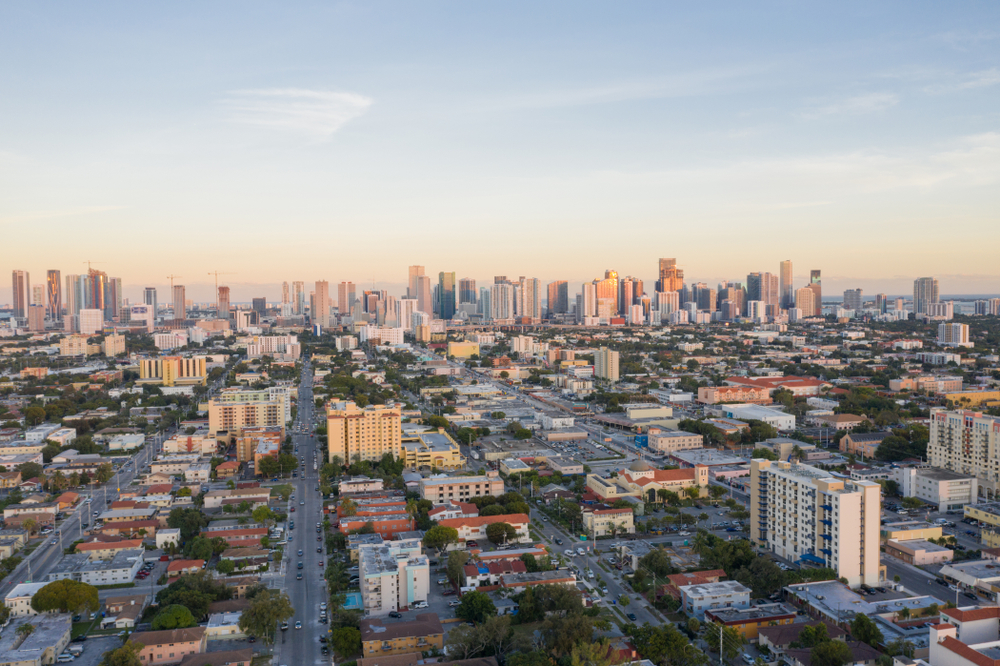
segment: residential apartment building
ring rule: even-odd
[[[841,440],[839,444],[839,450],[843,453],[855,455],[864,458],[873,458],[879,446],[884,439],[892,434],[888,432],[864,433],[858,433],[848,432]]]
[[[683,610],[695,616],[700,620],[704,619],[706,611],[725,608],[738,609],[748,609],[750,605],[750,596],[751,590],[737,581],[721,581],[715,583],[688,585],[679,588]]]
[[[501,515],[467,517],[439,520],[438,525],[455,528],[458,532],[459,547],[463,547],[466,542],[471,541],[485,540],[487,536],[487,526],[496,523],[507,523],[517,530],[513,542],[530,541],[529,527],[530,519],[526,514],[499,514]]]
[[[595,377],[613,382],[619,381],[619,352],[611,350],[602,346],[594,353],[595,361]]]
[[[928,375],[916,377],[905,377],[898,379],[890,380],[889,387],[891,391],[926,391],[937,394],[960,391],[963,387],[963,381],[961,377]]]
[[[383,617],[394,611],[411,606],[415,603],[427,600],[429,592],[429,561],[427,556],[422,554],[420,539],[405,539],[381,544],[365,544],[358,547],[358,562],[361,593],[365,614],[370,617]]]
[[[612,508],[583,512],[582,517],[586,534],[593,538],[610,535],[630,534],[635,532],[633,510],[629,508],[616,509]]]
[[[972,347],[974,343],[970,342],[969,327],[967,324],[955,323],[941,323],[938,327],[938,334],[937,341],[939,345],[947,347]]]
[[[43,587],[49,584],[49,580],[44,582],[22,583],[17,585],[7,593],[4,599],[5,606],[9,609],[11,617],[24,617],[39,614],[31,605],[31,600],[35,594]]]
[[[413,620],[383,624],[379,618],[368,618],[361,620],[360,625],[362,645],[362,652],[366,662],[370,658],[390,655],[413,654],[418,659],[424,651],[443,650],[443,628],[437,613],[421,613]]]
[[[184,357],[178,356],[164,356],[139,360],[140,379],[138,383],[161,384],[165,386],[206,385],[207,379],[207,356]]]
[[[959,409],[964,408],[973,408],[985,405],[992,407],[1000,405],[1000,390],[966,390],[942,393],[942,397]]]
[[[191,628],[133,633],[129,638],[130,642],[144,646],[139,653],[139,661],[145,666],[156,666],[160,664],[173,664],[180,663],[185,657],[195,654],[204,654],[207,650],[206,627],[191,627]]]
[[[330,403],[327,413],[328,447],[330,462],[335,455],[343,462],[349,464],[356,459],[378,461],[387,453],[400,458],[402,446],[401,411],[400,406],[376,405],[360,408],[353,401]]]
[[[652,427],[648,430],[648,449],[662,453],[671,453],[677,451],[703,448],[704,438],[701,434],[695,434],[684,431],[673,431]]]
[[[879,580],[879,532],[881,505],[881,485],[870,481],[851,481],[832,477],[825,471],[806,465],[755,459],[751,463],[750,493],[751,497],[751,538],[767,550],[793,561],[804,561],[833,569],[854,588],[862,584],[877,585]]]
[[[930,436],[927,451],[928,463],[933,467],[949,470],[964,475],[977,477],[979,497],[994,499],[1000,487],[1000,456],[995,455],[1000,441],[1000,419],[972,411],[952,411],[932,408],[930,416]]]
[[[421,498],[439,504],[467,501],[471,498],[481,496],[491,496],[498,497],[504,493],[504,483],[497,471],[490,470],[479,476],[458,477],[439,475],[421,479],[419,487]]]
[[[435,432],[425,432],[406,437],[401,443],[401,456],[406,467],[411,469],[440,470],[454,470],[462,468],[465,463],[465,459],[461,454],[459,446],[446,431],[440,429]]]
[[[240,436],[246,428],[257,427],[278,426],[283,427],[287,421],[285,406],[287,401],[280,399],[259,399],[255,396],[236,397],[236,393],[224,391],[208,402],[209,422],[209,432],[214,435],[221,433]],[[248,391],[238,393],[261,393]]]
[[[698,402],[705,404],[732,403],[746,403],[764,405],[773,403],[768,389],[763,387],[745,386],[722,386],[718,387],[699,387],[698,392]]]

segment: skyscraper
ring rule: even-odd
[[[288,282],[284,281],[282,285],[282,296],[281,305],[288,305],[291,301],[291,295],[290,286]]]
[[[854,311],[859,313],[862,309],[863,297],[863,290],[859,288],[857,289],[853,289],[845,290],[844,293],[843,301],[845,309]]]
[[[12,271],[13,312],[13,316],[21,318],[27,318],[31,298],[30,277],[28,271],[18,270]]]
[[[520,277],[518,285],[520,294],[519,301],[519,308],[517,314],[521,316],[529,317],[536,320],[541,318],[541,300],[540,281],[536,278],[530,278]]]
[[[217,317],[221,319],[231,319],[230,304],[230,288],[227,286],[220,286],[218,289],[218,308]]]
[[[880,293],[875,295],[875,308],[877,312],[882,313],[886,313],[888,309],[888,299],[887,295],[883,293]]]
[[[312,323],[321,325],[325,330],[329,325],[330,302],[329,295],[329,283],[324,280],[315,282],[314,300],[315,310],[311,313]]]
[[[658,265],[658,279],[656,285],[656,291],[660,292],[679,291],[683,285],[684,279],[683,270],[676,267],[676,260],[673,258],[660,258]]]
[[[181,285],[175,285],[173,288],[172,298],[173,302],[173,319],[177,320],[182,319],[186,319],[186,293],[185,286]]]
[[[811,270],[809,287],[814,293],[814,310],[811,316],[822,316],[822,309],[823,311],[822,301],[821,270]],[[806,316],[805,311],[802,315]]]
[[[425,267],[414,265],[408,267],[408,275],[407,298],[417,298],[419,301],[419,278],[425,276]]]
[[[605,347],[601,347],[594,353],[595,361],[595,371],[594,373],[597,378],[606,379],[612,382],[617,382],[619,379],[619,352],[611,350]]]
[[[62,321],[62,293],[61,274],[59,270],[49,270],[47,273],[47,301],[46,305],[50,318],[54,321]]]
[[[350,314],[356,298],[356,288],[354,283],[343,281],[338,286],[338,312],[343,315]]]
[[[292,285],[293,312],[297,315],[303,315],[305,310],[305,298],[304,281],[294,281]]]
[[[155,322],[158,311],[158,306],[157,291],[155,287],[146,287],[144,290],[143,300],[144,304],[151,306],[152,310],[151,312],[153,321]],[[78,306],[77,308],[77,312],[72,313],[75,314],[78,312]]]
[[[547,291],[548,302],[547,305],[549,315],[567,313],[569,308],[568,297],[568,283],[565,281],[556,281],[548,284]]]
[[[459,280],[459,303],[476,303],[477,298],[476,281],[470,278],[463,278]]]
[[[258,313],[258,315],[262,317],[266,311],[266,297],[253,297],[252,300],[252,310]]]
[[[779,270],[779,278],[780,304],[782,308],[786,308],[795,307],[795,297],[793,283],[793,272],[791,260],[780,261]]]
[[[478,304],[480,313],[483,317],[483,321],[491,321],[493,317],[491,291],[491,287],[481,287],[479,291],[479,300]]]
[[[939,292],[938,279],[931,277],[922,277],[914,281],[913,296],[914,314],[926,314],[929,310],[928,306],[932,303],[939,303]]]
[[[763,302],[765,306],[778,306],[779,302],[779,281],[778,277],[770,273],[762,273],[756,272],[747,275],[747,293],[746,297],[747,301],[759,301]]]
[[[439,290],[438,295],[439,300],[438,307],[441,319],[449,320],[453,318],[456,310],[456,276],[455,272],[440,272],[438,286]]]
[[[514,286],[507,282],[491,284],[490,292],[491,318],[495,320],[512,320],[514,317]]]
[[[603,299],[610,304],[610,308],[614,314],[618,312],[619,289],[618,286],[618,275],[616,271],[610,270],[606,270],[604,280],[594,280],[597,301]]]
[[[717,301],[717,292],[704,283],[696,283],[692,288],[692,296],[697,305],[698,310],[713,312],[717,309],[716,305]]]
[[[796,292],[796,300],[795,307],[800,310],[803,317],[809,317],[814,316],[816,310],[814,301],[815,297],[815,292],[808,286],[800,288]]]

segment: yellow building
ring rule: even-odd
[[[996,502],[984,502],[979,504],[965,505],[964,510],[964,517],[984,523],[980,533],[982,545],[991,548],[1000,547],[1000,505]]]
[[[125,336],[118,334],[113,334],[105,337],[105,338],[101,344],[101,349],[105,356],[111,357],[124,354],[126,353],[126,347]]]
[[[942,527],[923,521],[911,520],[886,523],[880,527],[880,539],[883,545],[889,540],[902,541],[939,539],[943,533]]]
[[[87,336],[77,335],[71,335],[63,338],[60,342],[60,356],[87,356],[89,349]]]
[[[443,627],[437,613],[421,613],[413,620],[384,624],[378,617],[360,620],[360,628],[364,658],[401,654],[420,653],[434,649],[443,650]],[[384,609],[385,614],[392,609]]]
[[[331,403],[327,410],[328,452],[330,461],[335,455],[343,462],[349,464],[356,459],[375,461],[380,460],[384,454],[389,453],[398,458],[402,456],[402,427],[401,410],[400,406],[373,405],[360,409],[353,401]]]
[[[284,426],[284,406],[282,400],[245,402],[232,402],[213,399],[208,402],[209,424],[209,430],[213,435],[223,432],[239,436],[247,427]]]
[[[975,407],[982,405],[992,405],[992,403],[1000,402],[1000,390],[969,390],[944,393],[943,396],[946,400],[954,404],[956,408]]]
[[[166,356],[140,360],[140,383],[159,383],[165,386],[207,384],[207,357],[203,356],[186,357],[174,356]]]
[[[448,343],[447,354],[449,357],[462,358],[468,358],[474,355],[479,355],[480,351],[479,343],[466,341],[460,342],[452,341]]]
[[[615,478],[610,479],[606,479],[599,475],[595,474],[588,474],[587,478],[586,487],[605,502],[612,503],[617,499],[628,497],[634,497],[641,498],[640,492],[627,487],[623,484],[619,484]]]
[[[605,509],[586,512],[582,515],[585,532],[588,536],[595,537],[631,533],[635,533],[633,510],[628,508],[620,509]]]
[[[421,469],[455,470],[464,467],[465,459],[461,454],[459,446],[443,428],[437,431],[420,433],[402,438],[402,455],[406,468]]]

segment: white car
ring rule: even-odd
[[[584,556],[586,553],[586,551],[582,548],[577,548],[577,554],[581,556]]]
[[[456,600],[452,600],[448,602],[450,607],[455,607],[460,605],[462,601]]]
[[[428,603],[425,601],[418,601],[414,603],[413,603],[411,607],[415,609],[423,609],[428,607]]]
[[[568,557],[572,557],[576,555],[575,551],[571,549],[565,549],[564,554]]]
[[[690,534],[690,532],[686,531],[682,531],[677,534],[680,536],[689,536]]]

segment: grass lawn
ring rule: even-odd
[[[129,583],[123,583],[106,585],[102,585],[94,586],[99,590],[105,590],[118,589],[131,588],[136,586],[136,582],[127,582]]]

